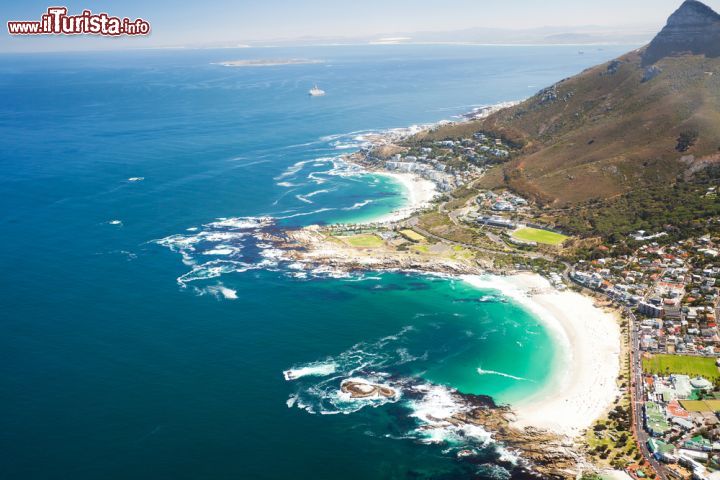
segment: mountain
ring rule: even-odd
[[[650,65],[665,57],[688,53],[710,57],[720,57],[720,16],[709,7],[697,0],[687,0],[682,5],[668,20],[667,24],[649,45],[643,55],[643,65]]]
[[[714,53],[720,44],[706,42],[720,35],[720,23],[714,11],[697,1],[686,1],[670,18],[667,25],[648,46],[559,82],[514,107],[502,110],[482,120],[441,128],[431,133],[432,137],[455,137],[478,131],[493,133],[518,146],[519,150],[510,161],[489,171],[481,185],[487,188],[507,186],[546,205],[560,207],[589,201],[611,199],[638,188],[669,184],[692,177],[696,172],[720,160],[720,58]]]

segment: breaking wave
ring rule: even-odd
[[[356,210],[368,205],[369,204],[373,202],[374,201],[369,199],[367,200],[363,200],[365,201],[355,203],[353,206],[344,208],[342,209],[348,211],[352,210]]]
[[[480,367],[476,369],[479,375],[494,375],[503,377],[520,381],[533,381],[526,378],[520,377],[505,373],[492,370],[485,370]]]
[[[296,213],[275,218],[267,217],[245,217],[219,218],[212,222],[202,225],[202,228],[194,227],[187,229],[186,233],[171,235],[152,242],[180,255],[183,263],[191,269],[176,278],[177,282],[183,289],[193,282],[206,282],[229,274],[242,273],[253,270],[282,271],[287,276],[300,279],[313,278],[347,278],[352,275],[327,265],[309,265],[291,260],[284,251],[263,240],[265,234],[280,236],[285,235],[276,225],[275,221],[311,215],[338,209],[332,208],[323,208],[312,211]],[[219,298],[234,299],[224,295],[214,295],[223,292],[212,286],[201,286],[194,289],[198,294],[211,294]]]
[[[313,215],[325,212],[336,210],[335,208],[321,208],[316,210],[308,212],[302,212],[285,216],[276,217],[278,220],[282,220],[295,218],[300,217]]]
[[[274,178],[274,180],[282,180],[289,177],[292,177],[303,169],[305,165],[312,161],[308,160],[306,161],[300,161],[287,168],[284,172]]]
[[[222,299],[233,300],[237,299],[237,291],[224,286],[221,282],[216,285],[214,285],[203,288],[196,289],[198,295],[204,295],[208,294],[213,296],[218,300]]]
[[[326,189],[322,189],[320,190],[314,191],[310,193],[302,195],[296,195],[297,199],[306,203],[312,204],[313,202],[309,199],[317,195],[330,192],[330,190]]]
[[[397,402],[402,395],[402,386],[400,380],[391,378],[385,369],[404,361],[403,353],[398,353],[396,348],[386,348],[412,331],[412,327],[406,327],[396,334],[385,337],[373,343],[360,342],[341,354],[319,361],[294,366],[282,373],[287,380],[295,382],[297,386],[294,405],[310,413],[325,414],[349,414],[368,406],[376,407],[391,402]],[[350,379],[387,386],[396,392],[395,397],[374,397],[358,399],[352,398],[340,390],[341,383]],[[308,377],[321,379],[308,381]]]
[[[271,217],[234,217],[230,218],[219,218],[212,222],[203,225],[202,229],[195,227],[188,229],[186,234],[175,234],[153,242],[181,255],[184,263],[192,269],[178,277],[177,281],[183,288],[192,282],[202,281],[216,278],[229,273],[237,273],[264,268],[271,269],[277,266],[277,255],[269,245],[258,245],[256,234],[275,224]],[[222,290],[213,290],[215,286],[197,290],[206,293],[220,292],[227,299],[233,299]],[[245,249],[253,249],[253,254],[245,255]]]

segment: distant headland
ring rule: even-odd
[[[292,65],[315,64],[320,64],[325,62],[321,60],[305,59],[245,59],[243,60],[235,60],[219,62],[213,64],[228,67],[262,67],[275,66]]]

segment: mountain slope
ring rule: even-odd
[[[720,34],[720,16],[699,2],[688,0],[671,16],[668,25],[649,46],[560,82],[540,92],[525,102],[469,125],[449,127],[433,132],[434,137],[451,137],[468,128],[493,133],[522,146],[520,153],[512,160],[490,172],[484,182],[485,187],[507,186],[547,204],[559,206],[591,200],[612,198],[639,187],[671,183],[720,160],[720,58],[715,58],[714,50],[719,44],[703,45],[703,41]]]

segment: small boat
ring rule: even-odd
[[[312,96],[323,96],[325,95],[325,91],[321,89],[316,85],[314,85],[312,89],[309,91],[309,95]]]

